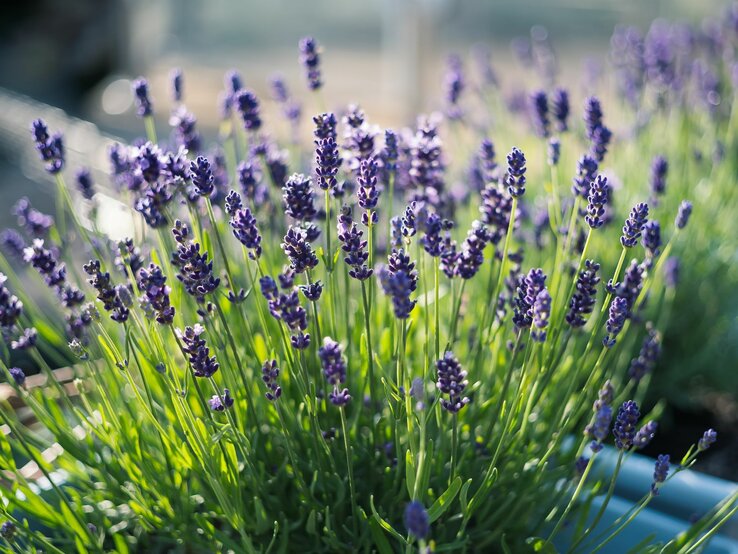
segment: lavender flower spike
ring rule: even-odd
[[[184,331],[177,329],[176,333],[178,337],[184,344],[183,349],[184,353],[188,355],[188,360],[193,370],[195,377],[208,378],[215,374],[220,368],[215,356],[210,357],[210,351],[201,335],[206,331],[199,323],[193,327],[186,327]]]
[[[570,301],[569,310],[566,315],[566,322],[575,329],[584,326],[587,320],[585,316],[589,315],[593,311],[596,300],[596,287],[600,280],[598,273],[601,265],[591,260],[585,260],[585,267],[580,273],[577,279],[576,286],[576,290]]]
[[[570,111],[569,94],[564,88],[556,88],[551,96],[551,108],[552,114],[556,123],[556,130],[561,133],[568,130],[568,119]]]
[[[312,90],[317,90],[322,86],[322,82],[320,64],[320,54],[321,50],[316,40],[311,37],[305,37],[299,41],[300,61],[305,68],[308,86]]]
[[[717,438],[717,432],[712,429],[708,429],[703,435],[698,442],[698,451],[704,451],[710,448],[710,446],[716,442]]]
[[[421,501],[416,500],[411,502],[406,506],[404,514],[404,520],[408,533],[414,536],[418,539],[425,539],[430,531],[430,522],[428,514]]]
[[[655,463],[653,477],[653,481],[651,485],[651,495],[658,495],[658,493],[660,486],[667,478],[670,466],[670,455],[659,455]]]
[[[318,354],[321,361],[324,375],[329,384],[333,385],[333,391],[329,393],[329,398],[334,405],[341,407],[345,406],[351,399],[347,388],[340,389],[339,386],[345,382],[346,378],[346,366],[340,345],[328,336],[324,338],[323,346],[319,348]]]
[[[147,80],[143,78],[139,78],[133,82],[132,86],[134,94],[134,99],[138,116],[143,118],[151,116],[153,112],[153,107],[149,95],[148,84]]]
[[[244,128],[248,131],[258,131],[262,123],[260,116],[260,108],[259,101],[256,95],[253,91],[246,89],[242,89],[235,94],[235,103],[244,125]]]
[[[653,438],[658,428],[658,422],[651,420],[641,427],[636,434],[633,440],[634,448],[641,449],[647,446]]]
[[[595,180],[591,182],[588,195],[587,215],[585,217],[585,221],[591,229],[596,229],[604,225],[604,221],[605,207],[608,201],[610,194],[610,187],[606,177],[602,175],[598,175]]]
[[[662,156],[657,156],[652,160],[650,182],[651,189],[654,195],[663,195],[666,187],[666,178],[668,171],[668,161]]]
[[[526,180],[525,176],[526,170],[526,158],[522,151],[515,147],[514,146],[507,158],[508,167],[507,172],[504,177],[504,183],[507,187],[510,195],[515,198],[522,196],[525,192],[525,188]]]
[[[307,239],[305,231],[296,227],[290,227],[281,246],[283,250],[290,260],[291,268],[297,273],[302,273],[315,267],[318,265],[318,259]]]
[[[214,189],[214,177],[209,160],[203,156],[198,156],[190,165],[189,176],[198,195],[205,197],[210,196]]]
[[[33,120],[32,127],[32,131],[38,152],[42,160],[45,164],[46,171],[53,175],[59,173],[64,166],[65,158],[63,139],[60,133],[49,134],[46,124],[42,119]]]
[[[648,205],[644,203],[638,203],[632,209],[629,216],[626,220],[622,230],[622,235],[620,239],[621,244],[626,248],[630,248],[636,245],[639,238],[647,221],[647,217],[649,212]]]
[[[691,202],[685,200],[681,202],[675,221],[675,224],[678,229],[683,229],[687,224],[689,220],[692,210],[693,206]]]
[[[548,98],[544,90],[539,90],[532,93],[529,99],[529,109],[531,118],[535,132],[539,137],[546,138],[550,135],[550,127],[548,103]]]
[[[436,385],[439,391],[443,394],[448,395],[448,398],[442,398],[440,402],[442,407],[453,414],[457,413],[471,401],[468,397],[462,395],[469,382],[466,380],[467,372],[462,369],[461,365],[452,352],[447,351],[442,358],[436,361],[437,377],[437,381]]]
[[[635,401],[630,400],[624,402],[619,409],[613,429],[613,433],[615,437],[615,442],[618,449],[623,450],[627,450],[633,445],[636,434],[636,427],[640,414],[639,407]]]
[[[86,168],[80,168],[76,174],[76,179],[77,187],[81,195],[87,200],[91,200],[95,194],[94,185],[90,171]]]
[[[547,334],[546,327],[548,326],[551,308],[551,297],[547,289],[544,288],[537,296],[532,308],[532,325],[534,329],[531,330],[531,338],[537,342],[545,342]]]
[[[319,187],[323,190],[332,190],[336,185],[336,175],[341,164],[342,160],[339,155],[338,146],[334,137],[329,137],[317,141],[316,156],[316,172]]]
[[[603,340],[604,347],[610,348],[615,345],[617,336],[622,329],[629,312],[628,301],[622,297],[614,297],[609,308],[609,316],[606,324],[607,334]]]
[[[266,360],[262,367],[262,379],[267,389],[265,396],[269,401],[274,402],[281,397],[282,391],[281,387],[276,383],[279,376],[280,370],[277,364],[276,360]]]
[[[228,388],[224,388],[222,396],[217,394],[212,396],[208,402],[211,410],[216,411],[224,411],[227,409],[232,407],[234,400],[230,394],[230,390]]]

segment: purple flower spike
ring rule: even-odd
[[[157,322],[163,325],[171,325],[175,314],[175,308],[170,305],[170,287],[166,285],[166,277],[163,273],[160,267],[152,263],[147,269],[141,268],[138,274],[138,284],[139,288],[143,294],[147,304],[153,310]]]
[[[137,115],[142,118],[151,116],[153,112],[152,104],[149,95],[148,84],[147,80],[143,78],[139,78],[133,82],[132,86],[134,95],[134,100],[136,107]]]
[[[678,229],[683,229],[687,224],[689,220],[693,207],[692,203],[686,200],[681,202],[675,221],[675,224]]]
[[[282,249],[289,258],[292,270],[298,273],[302,273],[308,270],[312,269],[318,265],[318,259],[307,239],[305,231],[296,227],[290,227],[281,245]]]
[[[605,208],[610,196],[610,187],[606,177],[602,175],[598,175],[595,180],[591,182],[588,197],[587,214],[584,221],[589,225],[591,229],[596,229],[601,227],[604,223]]]
[[[590,192],[591,184],[595,179],[598,168],[598,163],[595,158],[585,153],[579,160],[577,164],[577,174],[573,180],[572,193],[584,199],[587,199]]]
[[[532,326],[536,329],[531,331],[531,338],[537,342],[545,342],[547,334],[546,327],[548,326],[551,308],[551,297],[547,289],[544,288],[537,296],[532,309]]]
[[[253,91],[246,89],[242,89],[235,94],[235,103],[244,125],[244,128],[248,131],[258,131],[262,123],[260,116],[260,111],[259,100]]]
[[[603,340],[603,345],[609,348],[615,345],[617,336],[621,331],[629,313],[628,301],[622,297],[614,297],[609,308],[609,316],[606,324],[607,334]]]
[[[655,421],[649,421],[638,430],[633,440],[634,448],[641,449],[647,446],[653,438],[658,428],[658,423]]]
[[[340,242],[342,250],[346,253],[344,260],[351,268],[348,274],[353,278],[362,281],[367,279],[373,274],[373,270],[366,265],[368,258],[367,245],[367,241],[363,239],[363,232],[358,228],[351,215],[351,210],[348,205],[344,205],[338,219],[337,235]]]
[[[229,388],[224,388],[222,396],[220,395],[213,395],[209,401],[209,405],[211,410],[216,411],[224,411],[232,407],[234,400],[231,396]]]
[[[193,370],[195,377],[208,378],[215,374],[220,368],[215,356],[210,357],[210,351],[201,335],[205,333],[205,329],[199,324],[197,324],[193,327],[186,327],[184,331],[177,329],[176,333],[179,338],[184,344],[183,349]]]
[[[442,407],[453,414],[457,413],[471,401],[468,397],[463,396],[464,391],[469,382],[466,380],[467,372],[462,369],[461,365],[452,352],[447,351],[442,358],[436,361],[437,377],[437,381],[436,385],[439,391],[443,394],[448,395],[448,398],[442,398],[440,402]]]
[[[666,480],[670,467],[670,455],[659,455],[655,463],[653,477],[653,481],[651,485],[651,495],[657,495],[661,484]]]
[[[700,440],[698,442],[698,451],[704,451],[710,448],[710,446],[716,442],[717,438],[717,432],[713,429],[707,429],[704,433]]]
[[[654,195],[663,195],[666,187],[666,178],[668,171],[668,161],[662,156],[657,156],[652,160],[650,182],[651,189]]]
[[[640,414],[639,407],[635,401],[629,400],[623,403],[619,409],[613,429],[613,433],[615,437],[615,442],[618,449],[622,450],[626,450],[633,446],[633,442],[636,435],[636,427]]]
[[[322,85],[320,62],[320,56],[321,50],[316,40],[311,37],[305,37],[299,41],[300,61],[305,69],[309,90],[318,90]]]
[[[587,320],[586,316],[592,313],[596,300],[596,286],[600,281],[598,274],[601,265],[591,260],[585,260],[585,267],[579,274],[576,284],[576,290],[570,301],[569,310],[566,315],[566,321],[574,328],[578,328],[584,326]]]
[[[413,263],[403,249],[392,252],[388,259],[388,265],[380,267],[377,273],[384,293],[392,298],[395,316],[399,319],[407,319],[416,304],[416,300],[411,300],[410,295],[417,289],[418,279],[418,274]]]
[[[552,114],[556,123],[556,129],[559,133],[568,131],[568,119],[570,111],[569,94],[564,88],[556,88],[551,96],[551,108]]]
[[[11,367],[9,370],[10,375],[14,381],[18,386],[23,386],[26,380],[26,376],[24,372],[21,368],[15,367]]]
[[[644,340],[638,357],[633,359],[630,365],[628,372],[629,377],[636,382],[640,381],[645,375],[651,371],[655,365],[657,360],[661,353],[661,335],[649,325],[648,333]]]
[[[333,386],[333,391],[329,393],[329,398],[334,405],[341,407],[345,406],[351,399],[346,388],[341,389],[340,385],[344,383],[346,379],[346,366],[343,356],[341,346],[328,336],[324,338],[323,346],[319,348],[318,354],[322,365],[324,375],[329,384]]]
[[[360,170],[358,180],[359,188],[357,192],[358,203],[365,211],[362,215],[362,224],[367,225],[377,223],[377,214],[375,210],[377,206],[379,197],[379,190],[377,187],[377,165],[375,157],[370,157],[360,162]]]
[[[661,230],[659,222],[655,220],[649,220],[643,227],[642,243],[647,252],[648,258],[653,258],[659,255],[662,243],[661,234]]]
[[[406,506],[404,514],[404,520],[408,533],[421,540],[426,538],[430,531],[430,522],[428,514],[421,501],[416,500],[411,502]]]
[[[647,203],[638,203],[633,208],[623,227],[620,241],[623,246],[627,248],[634,247],[640,237],[647,220],[649,211]]]
[[[183,73],[181,69],[175,67],[170,73],[170,81],[171,85],[172,97],[175,103],[181,102],[183,98]]]
[[[612,420],[612,408],[608,405],[604,405],[595,413],[594,423],[587,427],[587,431],[593,439],[590,445],[591,452],[599,452],[602,448],[602,443],[606,438],[609,432],[610,424]]]
[[[49,135],[48,128],[43,120],[39,119],[33,121],[31,130],[33,134],[35,143],[41,159],[45,164],[46,171],[53,175],[59,173],[63,168],[65,161],[65,153],[63,139],[61,134],[57,133]]]
[[[484,262],[484,258],[483,251],[489,241],[489,236],[486,227],[480,222],[475,220],[472,224],[472,228],[468,233],[466,238],[462,244],[460,250],[457,254],[450,240],[444,240],[444,245],[442,255],[444,265],[448,265],[452,258],[455,260],[455,274],[466,280],[471,279],[478,271]]]
[[[256,219],[249,208],[241,208],[235,211],[229,222],[233,230],[233,234],[239,242],[249,250],[249,257],[254,260],[258,259],[261,256],[262,250],[261,244],[262,238],[258,229]]]
[[[198,156],[195,160],[191,162],[189,175],[197,194],[204,197],[211,195],[214,189],[214,177],[209,160],[203,156]]]
[[[332,190],[336,185],[336,176],[342,161],[339,155],[338,146],[334,137],[328,137],[319,141],[316,150],[316,172],[319,187],[323,190]]]
[[[276,360],[266,360],[262,367],[262,379],[267,389],[265,396],[269,401],[274,402],[282,396],[282,389],[277,383],[280,371],[278,366]]]
[[[550,134],[550,127],[548,103],[548,98],[544,90],[539,90],[532,93],[529,99],[529,110],[534,129],[537,135],[542,138],[547,138]]]
[[[294,173],[283,186],[283,196],[285,211],[286,215],[296,220],[306,222],[312,221],[315,217],[317,213],[314,203],[315,194],[312,185],[312,180],[308,177],[302,174]]]
[[[507,157],[507,163],[508,165],[507,172],[504,177],[504,183],[507,188],[510,195],[515,198],[522,196],[525,192],[526,176],[525,178],[526,168],[526,158],[522,151],[513,146],[512,152]]]
[[[87,200],[91,200],[95,194],[94,185],[90,171],[86,168],[82,168],[77,171],[75,180],[76,180],[77,187],[81,195]]]

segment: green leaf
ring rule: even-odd
[[[369,519],[368,522],[375,548],[376,547],[380,554],[392,554],[393,551],[386,537],[382,531],[380,525],[376,519]],[[367,517],[365,513],[363,517]]]
[[[431,523],[435,521],[447,511],[462,486],[462,482],[461,478],[457,476],[448,488],[433,504],[428,511],[429,519]]]
[[[313,535],[317,535],[316,526],[316,512],[314,508],[310,513],[307,520],[306,529],[309,534]]]
[[[378,514],[374,505],[374,498],[372,494],[370,497],[370,506],[374,517],[377,523],[386,531],[391,535],[400,541],[404,544],[408,544],[405,538],[398,532],[386,521]]]
[[[413,498],[415,482],[416,478],[416,470],[414,464],[414,459],[410,450],[406,450],[405,461],[406,484],[409,497]]]
[[[467,498],[468,492],[472,482],[472,480],[470,477],[464,484],[461,489],[460,494],[460,503],[462,508],[462,512],[465,514],[468,506]]]

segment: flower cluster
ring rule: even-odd
[[[183,285],[188,294],[192,295],[198,302],[204,302],[205,297],[215,291],[220,283],[220,279],[213,274],[213,261],[208,261],[208,252],[200,252],[200,244],[192,240],[188,240],[189,230],[187,226],[180,221],[176,221],[173,233],[178,244],[177,250],[174,254],[171,261],[172,265],[180,269],[177,278]]]
[[[341,407],[345,406],[351,399],[348,389],[339,387],[346,381],[346,366],[343,356],[341,346],[329,337],[324,337],[323,345],[319,348],[318,353],[321,363],[324,375],[329,384],[333,386],[333,390],[329,394],[330,401],[335,405]]]
[[[361,231],[353,220],[350,207],[345,204],[338,218],[337,235],[342,249],[345,253],[344,261],[350,266],[349,274],[352,278],[363,281],[369,278],[373,273],[373,269],[367,266],[368,254],[367,249],[367,241],[363,239],[363,231]]]
[[[166,284],[167,277],[163,273],[162,268],[152,263],[146,268],[141,268],[138,273],[138,287],[142,294],[141,302],[147,312],[151,309],[157,322],[163,325],[172,325],[176,310],[170,303],[170,295],[171,289]]]
[[[439,391],[448,397],[440,400],[442,407],[451,413],[456,414],[465,406],[470,402],[469,398],[463,395],[464,391],[468,384],[467,378],[467,372],[463,370],[457,358],[450,352],[446,352],[441,359],[436,361],[437,379],[436,385]]]
[[[43,120],[38,119],[33,121],[32,126],[32,131],[36,147],[41,159],[45,164],[46,171],[54,175],[58,174],[64,167],[65,153],[63,139],[60,133],[49,134],[48,128]]]
[[[210,356],[210,350],[202,336],[205,332],[204,326],[196,323],[193,327],[187,326],[184,330],[176,329],[177,336],[183,343],[182,350],[187,356],[195,377],[206,378],[212,377],[218,370],[220,366],[215,356]]]
[[[91,277],[88,281],[97,292],[97,299],[103,303],[103,307],[106,311],[111,312],[111,319],[119,323],[123,323],[127,321],[130,313],[131,298],[130,291],[126,285],[113,286],[109,272],[103,271],[99,260],[92,260],[84,265],[84,272]]]
[[[378,273],[379,280],[385,294],[391,297],[393,303],[395,316],[400,319],[407,319],[417,302],[409,297],[417,289],[418,275],[414,264],[404,250],[400,249],[391,253],[386,266],[379,266]]]

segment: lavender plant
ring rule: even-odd
[[[222,154],[210,155],[183,108],[182,72],[172,75],[174,144],[158,140],[148,82],[136,80],[133,97],[148,140],[111,149],[111,178],[143,232],[115,246],[77,213],[72,196],[79,193],[89,211],[100,188],[82,168],[68,189],[62,136],[37,119],[31,129],[42,163],[59,185],[56,221],[24,205],[17,210],[26,234],[3,233],[3,252],[22,255],[59,310],[47,318],[48,303],[26,295],[21,276],[0,256],[0,368],[14,397],[34,414],[37,423],[30,427],[6,404],[1,411],[0,460],[5,485],[0,489],[3,548],[20,551],[235,551],[553,551],[564,527],[587,516],[595,496],[603,495],[593,523],[577,525],[569,550],[597,552],[623,531],[675,474],[691,466],[718,438],[710,428],[676,464],[674,453],[658,456],[651,486],[629,514],[602,533],[598,527],[624,459],[655,437],[656,420],[641,424],[641,408],[656,366],[676,287],[672,260],[689,249],[691,205],[676,184],[666,187],[666,157],[643,169],[640,188],[617,189],[600,169],[607,153],[617,171],[625,145],[604,123],[603,102],[593,96],[584,101],[583,128],[570,119],[570,94],[562,87],[529,95],[534,136],[494,131],[508,158],[498,167],[493,144],[469,118],[492,109],[499,83],[484,73],[476,104],[459,58],[453,58],[445,84],[447,118],[421,117],[413,128],[379,133],[356,105],[345,112],[343,144],[334,112],[315,115],[315,143],[302,144],[291,131],[288,154],[262,131],[276,127],[238,74],[229,72],[222,101]],[[678,553],[701,546],[738,508],[736,493],[661,551]],[[643,57],[651,72],[626,72],[634,95],[678,95],[662,63]],[[330,85],[316,40],[305,38],[299,48],[309,90],[317,93]],[[272,90],[293,130],[300,110],[318,112],[316,93],[299,105],[276,80]],[[76,358],[70,381],[63,384],[47,362],[50,350],[64,343]],[[609,442],[618,459],[614,475],[598,476],[593,469]],[[41,380],[10,362],[16,350],[26,351],[44,374]],[[728,133],[725,148],[737,148],[730,121],[713,114],[708,130]],[[474,174],[462,195],[453,194],[446,183]],[[466,154],[453,144],[476,144],[471,173]],[[558,186],[560,175],[574,179],[570,195]],[[83,239],[83,264],[73,238]],[[546,217],[529,219],[535,205]],[[316,199],[312,175],[324,196]],[[609,222],[626,221],[621,233]]]

